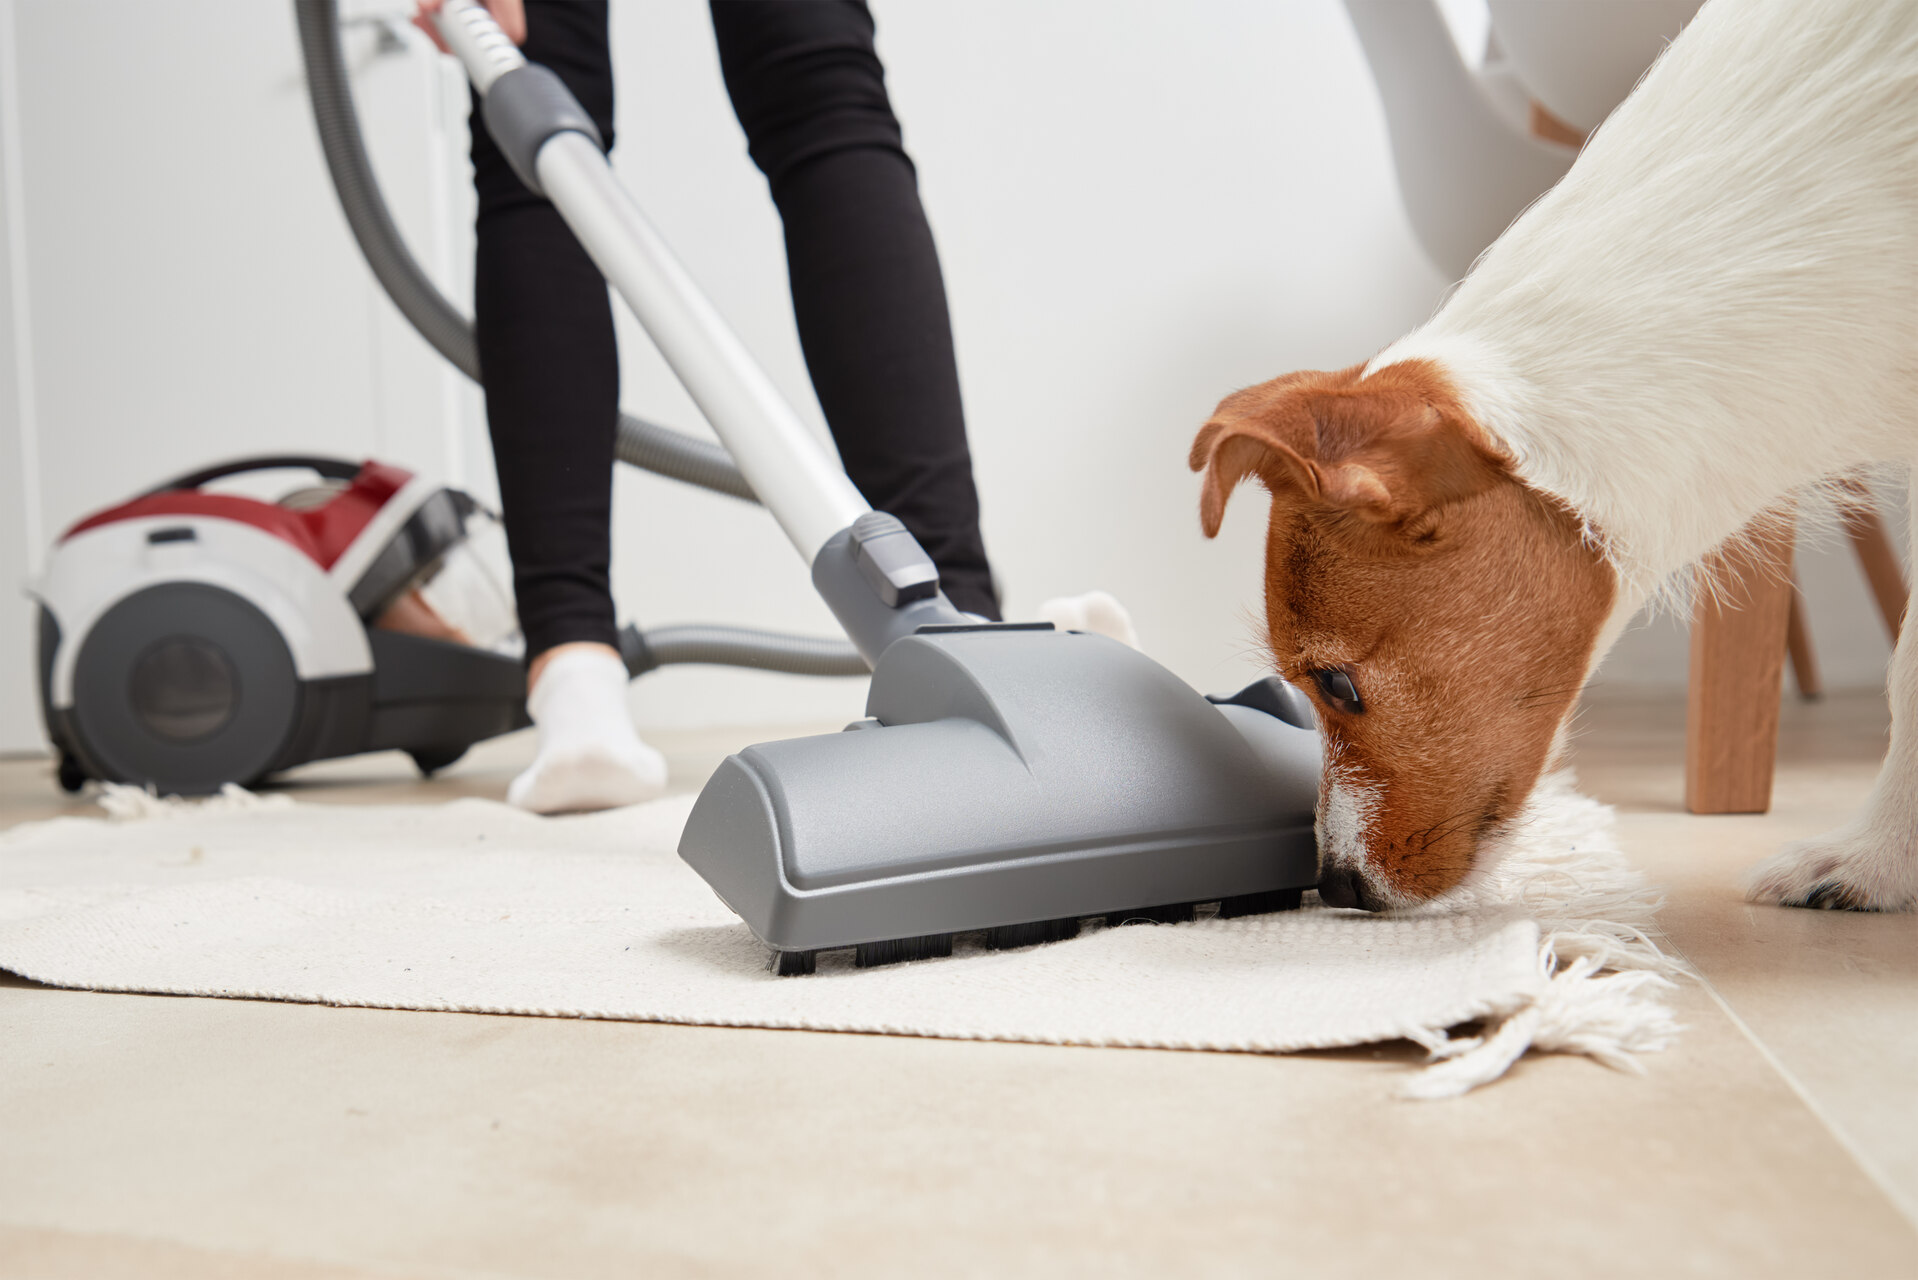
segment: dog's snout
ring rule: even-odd
[[[1328,866],[1322,870],[1318,890],[1321,901],[1327,906],[1346,908],[1373,909],[1366,900],[1363,881],[1358,873],[1348,868],[1337,866]]]

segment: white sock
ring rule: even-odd
[[[1110,594],[1102,591],[1092,591],[1081,595],[1051,599],[1042,604],[1037,611],[1038,620],[1050,622],[1059,629],[1096,633],[1114,639],[1135,649],[1139,649],[1139,642],[1128,611]]]
[[[590,650],[574,650],[557,655],[546,664],[528,701],[528,711],[537,728],[539,747],[535,761],[510,784],[506,800],[514,806],[544,814],[600,810],[644,802],[663,793],[667,779],[666,760],[637,736],[626,701],[628,677],[624,664],[613,654]]]

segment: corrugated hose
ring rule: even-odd
[[[325,159],[346,219],[368,265],[391,300],[424,339],[467,376],[481,381],[473,324],[438,289],[407,248],[385,202],[366,151],[339,36],[336,0],[293,0],[314,118]],[[642,633],[629,627],[628,634],[639,638],[637,651],[622,634],[622,646],[633,674],[674,663],[712,663],[811,675],[864,675],[870,670],[851,644],[842,640],[801,636],[750,628],[689,624]],[[748,501],[757,499],[724,447],[621,412],[615,450],[618,460],[660,475]],[[644,654],[644,665],[634,668],[635,657]]]

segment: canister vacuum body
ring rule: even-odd
[[[437,576],[462,552],[480,508],[469,496],[381,463],[278,456],[243,460],[189,475],[78,521],[58,542],[34,591],[39,603],[39,685],[46,730],[60,754],[61,785],[75,790],[89,778],[149,786],[161,793],[204,794],[309,761],[387,748],[405,749],[429,773],[457,759],[471,744],[526,724],[523,673],[516,654],[374,628],[371,624],[400,596]],[[277,502],[206,489],[227,477],[290,468],[316,472],[320,478]]]

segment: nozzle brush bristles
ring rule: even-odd
[[[779,976],[790,976],[812,974],[816,969],[816,952],[811,950],[799,951],[782,951],[774,952],[773,968]]]
[[[952,954],[953,934],[936,934],[860,944],[856,948],[855,965],[864,968],[936,957],[946,957]]]
[[[1220,904],[1219,918],[1233,918],[1298,909],[1301,905],[1303,889],[1284,889],[1240,896],[1223,900]]]
[[[854,950],[854,964],[861,969],[953,955],[954,934],[943,933],[858,944]],[[1082,929],[1079,917],[1067,917],[994,927],[983,931],[983,942],[988,950],[1008,950],[1062,941],[1076,937]],[[1303,889],[1283,889],[1228,898],[1219,902],[1218,918],[1234,918],[1297,909],[1301,903]],[[1197,903],[1185,902],[1107,913],[1104,921],[1109,928],[1136,923],[1176,924],[1195,920]],[[780,976],[812,974],[816,969],[818,951],[776,951],[771,965]]]
[[[1010,949],[1065,940],[1077,936],[1080,930],[1080,921],[1075,917],[996,927],[986,931],[986,946],[993,950]]]

